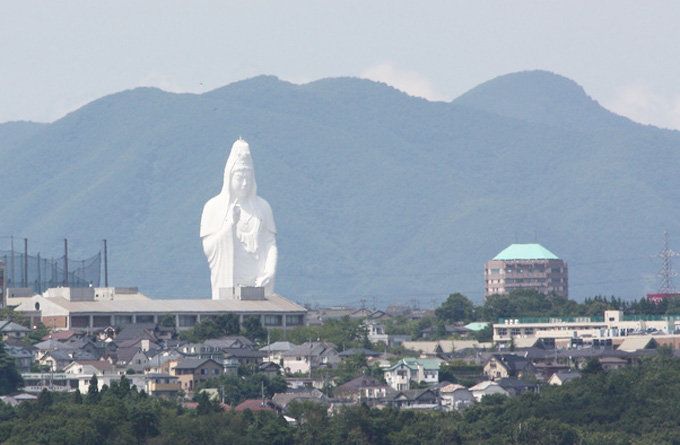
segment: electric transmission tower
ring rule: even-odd
[[[658,274],[659,280],[659,293],[664,294],[670,294],[676,292],[673,283],[673,278],[677,276],[678,274],[672,270],[671,258],[680,255],[669,248],[668,237],[668,232],[664,230],[664,249],[656,256],[662,259],[662,268]]]

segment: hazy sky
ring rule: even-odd
[[[641,122],[680,130],[680,1],[428,1],[226,1],[79,1],[57,2],[0,0],[0,122],[15,120],[52,121],[98,97],[139,86],[154,86],[173,92],[202,92],[262,73],[298,83],[335,76],[357,76],[383,81],[411,94],[435,100],[451,100],[471,88],[500,74],[542,68],[573,79],[606,108]]]

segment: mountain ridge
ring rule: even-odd
[[[660,130],[612,116],[572,81],[550,73],[528,72],[482,88],[483,84],[451,102],[430,102],[365,79],[334,78],[298,85],[263,75],[200,94],[175,94],[152,88],[131,89],[98,99],[50,124],[26,125],[23,133],[0,123],[0,164],[13,166],[3,180],[6,192],[1,203],[6,216],[0,223],[0,234],[29,237],[29,248],[59,254],[60,239],[69,237],[71,254],[87,256],[105,238],[109,239],[110,277],[116,285],[137,285],[150,297],[208,297],[210,278],[197,233],[202,205],[219,191],[228,148],[242,135],[251,145],[260,195],[271,203],[277,224],[280,257],[276,291],[298,301],[358,303],[358,299],[376,297],[381,305],[413,298],[442,300],[450,292],[462,291],[479,302],[483,288],[482,265],[508,245],[518,240],[537,240],[571,264],[572,295],[579,300],[600,292],[635,298],[656,286],[652,279],[658,265],[647,259],[660,247],[662,230],[674,230],[677,211],[666,212],[680,197],[671,169],[680,159],[680,132]],[[602,251],[627,261],[605,285],[606,267],[589,271],[587,263],[602,261]],[[545,77],[558,83],[552,114],[548,118],[538,105],[551,103]],[[560,116],[585,107],[589,114],[554,123]],[[544,93],[537,99],[523,97],[531,90],[532,78]],[[493,99],[514,106],[495,110]]]

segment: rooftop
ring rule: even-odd
[[[539,244],[512,244],[494,257],[493,260],[522,260],[545,259],[559,259],[557,256]]]
[[[23,303],[16,308],[17,311],[26,311],[31,312],[35,310],[35,304],[39,302],[44,314],[45,305],[52,305],[76,315],[80,313],[85,314],[100,313],[104,314],[117,313],[123,314],[140,313],[180,313],[241,312],[251,313],[282,312],[294,312],[305,313],[306,309],[279,295],[272,295],[263,300],[247,300],[225,299],[220,300],[200,299],[133,300],[127,301],[106,300],[92,301],[69,301],[62,297],[52,297],[34,296],[27,302]],[[56,313],[53,308],[52,312]]]

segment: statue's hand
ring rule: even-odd
[[[240,218],[240,212],[241,210],[239,205],[235,203],[229,209],[226,216],[226,220],[227,224],[232,225],[233,225],[237,224]]]

